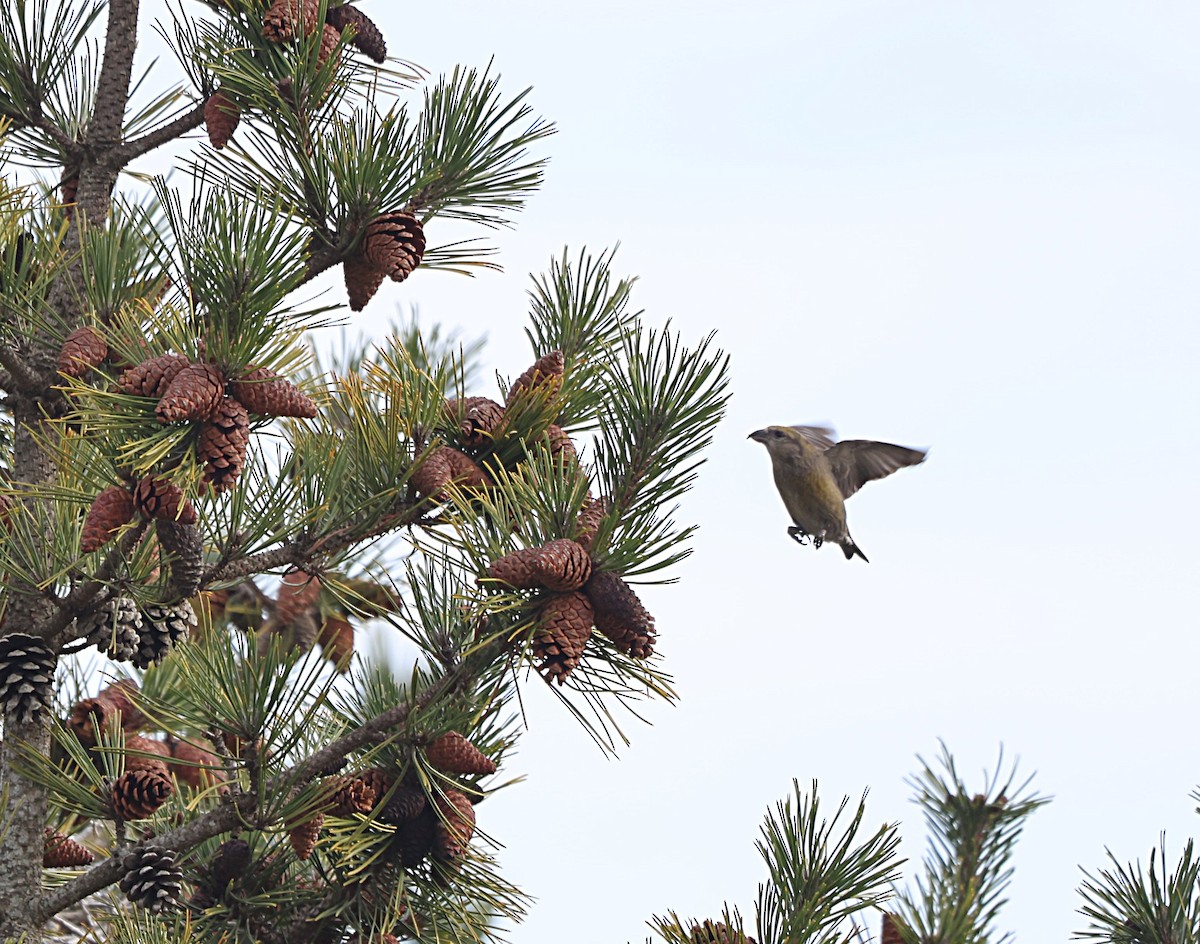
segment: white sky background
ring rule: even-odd
[[[394,53],[437,72],[494,61],[509,93],[533,85],[532,105],[558,124],[545,188],[500,242],[506,272],[470,280],[426,271],[383,291],[353,325],[379,333],[403,305],[419,304],[421,318],[489,337],[485,374],[524,370],[527,274],[567,247],[621,245],[616,270],[641,276],[633,301],[695,341],[714,328],[733,359],[733,402],[681,519],[703,525],[677,586],[645,590],[682,703],[649,707],[652,728],[630,721],[631,746],[612,762],[535,683],[527,691],[530,728],[509,771],[529,778],[479,807],[480,826],[504,842],[505,876],[538,897],[518,944],[642,941],[653,912],[715,917],[726,899],[749,916],[762,869],[752,844],[767,806],[816,776],[827,804],[870,787],[869,821],[902,820],[911,876],[924,850],[920,817],[903,779],[944,740],[978,784],[1001,744],[1055,801],[1028,822],[1002,927],[1026,942],[1063,940],[1080,928],[1077,867],[1103,868],[1106,844],[1122,860],[1145,856],[1166,829],[1172,858],[1198,826],[1189,793],[1200,781],[1194,746],[1197,550],[1197,238],[1200,227],[1200,8],[1185,2],[638,2],[469,2],[450,5],[366,3]],[[842,435],[933,447],[927,464],[866,488],[848,503],[850,526],[871,564],[793,544],[763,449],[745,436],[765,424],[831,421]]]

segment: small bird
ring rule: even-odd
[[[810,536],[814,546],[819,549],[826,540],[839,543],[847,559],[857,556],[869,560],[853,540],[847,528],[844,501],[869,481],[882,478],[903,467],[922,463],[927,455],[925,451],[886,443],[862,440],[833,441],[833,429],[811,426],[770,426],[750,434],[749,438],[765,445],[771,458],[776,486],[794,523],[787,533],[803,546]]]

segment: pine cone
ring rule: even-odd
[[[251,864],[252,855],[249,843],[243,839],[231,839],[224,842],[218,849],[209,867],[209,887],[219,894],[223,892],[230,882],[244,874]]]
[[[164,391],[156,408],[156,414],[161,424],[210,419],[225,394],[225,378],[215,366],[207,363],[191,363],[179,371]]]
[[[441,736],[426,748],[426,758],[435,769],[451,774],[484,775],[495,773],[497,768],[495,763],[460,733],[451,731]]]
[[[240,121],[241,110],[237,103],[220,91],[217,91],[208,98],[204,107],[204,119],[211,145],[216,149],[221,149],[227,145]]]
[[[377,63],[383,63],[386,59],[386,44],[381,32],[373,21],[355,6],[345,3],[340,6],[328,8],[326,15],[326,22],[340,32],[344,32],[348,28],[352,29],[351,40],[353,45]]]
[[[564,467],[571,468],[577,465],[578,461],[577,451],[569,435],[559,426],[555,424],[549,424],[545,431],[545,435],[551,456],[558,460]]]
[[[464,399],[450,399],[446,401],[445,411],[450,420],[460,428],[463,443],[470,446],[479,446],[490,440],[494,431],[499,428],[504,419],[504,407],[487,397],[469,397]]]
[[[42,865],[46,868],[76,868],[90,864],[95,856],[83,846],[69,837],[46,830]]]
[[[164,354],[148,359],[125,371],[118,380],[118,389],[126,394],[160,398],[180,371],[191,363],[188,358],[177,354]]]
[[[387,276],[387,272],[372,264],[363,253],[357,253],[346,258],[343,262],[344,280],[348,295],[349,307],[356,312],[362,311],[377,291]]]
[[[635,593],[622,578],[609,572],[594,571],[583,589],[594,607],[596,628],[613,642],[621,651],[638,659],[648,658],[653,652],[655,637],[654,619],[646,610]]]
[[[219,493],[232,488],[244,465],[250,434],[249,410],[238,400],[231,397],[224,397],[210,419],[202,424],[196,441],[196,455],[205,465],[203,480],[211,484],[214,491]]]
[[[169,772],[167,762],[170,757],[170,751],[165,743],[134,734],[125,737],[125,759],[124,768],[126,773],[133,771],[145,771],[168,776]]]
[[[95,329],[88,325],[74,330],[67,337],[58,355],[57,370],[62,373],[72,377],[81,377],[92,368],[101,364],[108,356],[108,345]]]
[[[410,481],[418,496],[439,499],[443,488],[451,479],[451,466],[441,451],[444,447],[440,447],[431,452],[411,475]]]
[[[137,730],[145,724],[146,719],[130,698],[139,690],[136,681],[131,678],[116,683],[100,691],[96,697],[83,699],[73,707],[66,723],[67,728],[73,732],[84,747],[91,748],[98,743],[98,732],[111,725],[119,726],[128,732]]]
[[[509,390],[506,400],[506,406],[511,405],[518,395],[525,391],[538,392],[548,399],[558,392],[561,386],[565,363],[563,352],[555,351],[541,357],[530,367],[520,375]]]
[[[140,610],[130,597],[120,596],[105,601],[91,613],[77,618],[77,628],[82,636],[86,637],[111,658],[120,661],[128,661],[133,658],[139,645],[143,621]]]
[[[24,633],[11,633],[0,638],[0,699],[6,719],[13,718],[23,724],[30,722],[48,708],[51,700],[57,658],[42,640]]]
[[[143,669],[160,662],[177,643],[186,638],[197,623],[195,613],[187,599],[173,604],[148,604],[144,609],[145,620],[140,637],[138,651],[132,660],[136,667]]]
[[[311,857],[320,833],[325,817],[323,813],[317,813],[314,817],[306,822],[296,825],[289,830],[289,840],[297,858],[303,861]]]
[[[540,547],[521,550],[506,555],[489,565],[489,576],[507,583],[517,589],[545,588],[558,592],[576,590],[583,586],[591,572],[592,564],[587,551],[577,542],[567,539],[555,539]]]
[[[903,938],[900,927],[900,920],[895,916],[890,913],[884,912],[882,916],[882,923],[880,940],[880,944],[903,944]]]
[[[302,571],[292,569],[283,575],[277,594],[274,612],[275,617],[280,623],[291,624],[299,614],[313,606],[318,600],[321,589],[320,578]]]
[[[166,774],[147,770],[132,770],[123,774],[114,781],[111,792],[111,804],[114,815],[117,819],[129,821],[147,818],[163,805],[173,792],[172,782]]]
[[[461,792],[452,788],[445,790],[444,795],[436,795],[432,801],[439,819],[435,836],[435,852],[440,858],[452,861],[461,858],[465,855],[475,827],[475,815],[473,806],[467,796]]]
[[[210,750],[182,740],[172,740],[169,745],[172,762],[169,766],[177,782],[184,784],[194,789],[205,789],[228,779],[220,758]]]
[[[427,806],[427,799],[425,794],[420,788],[406,784],[401,784],[395,787],[390,797],[388,797],[379,815],[383,821],[395,825],[406,823],[419,817]]]
[[[363,246],[363,254],[372,265],[381,270],[395,282],[403,282],[419,265],[427,245],[421,224],[412,214],[404,212],[394,212],[378,216],[367,224]]]
[[[444,446],[439,448],[438,453],[443,456],[450,468],[451,481],[461,487],[481,488],[491,485],[491,480],[486,471],[471,458],[464,453],[451,447]]]
[[[190,500],[185,497],[179,487],[167,479],[151,475],[147,475],[139,481],[133,492],[134,507],[147,519],[164,518],[186,524],[194,524],[197,519],[195,510]]]
[[[589,494],[576,520],[576,533],[575,540],[587,550],[591,552],[602,521],[611,509],[611,502],[605,498],[594,498]]]
[[[263,29],[263,36],[271,42],[286,42],[299,36],[312,33],[319,25],[319,0],[275,0],[264,16]]]
[[[322,655],[332,663],[340,674],[349,670],[349,663],[354,651],[354,627],[349,621],[339,616],[330,615],[323,618],[317,640],[321,648]]]
[[[126,873],[120,881],[120,889],[130,901],[153,913],[158,913],[175,907],[179,900],[183,875],[182,871],[175,863],[173,854],[163,849],[151,846],[127,855],[121,863]]]
[[[117,530],[132,520],[135,512],[132,495],[126,487],[110,486],[99,492],[93,501],[85,518],[82,531],[80,547],[82,553],[90,553],[105,545],[114,537]]]
[[[441,826],[436,813],[431,805],[427,805],[421,814],[399,826],[397,833],[397,842],[401,863],[404,868],[413,868],[420,865],[434,848]]]
[[[183,523],[167,518],[157,518],[154,523],[160,546],[167,556],[170,570],[168,593],[174,598],[187,598],[196,593],[202,578],[204,562],[202,541],[196,525]]]
[[[335,776],[328,778],[325,784],[331,798],[332,805],[330,811],[333,815],[348,819],[356,814],[369,814],[374,807],[377,799],[374,788],[358,777]]]
[[[395,773],[385,768],[370,768],[356,775],[357,779],[375,793],[375,804],[382,802],[394,784],[396,779]]]
[[[312,418],[318,415],[317,404],[292,383],[268,368],[254,368],[231,384],[231,394],[251,413],[262,416]]]
[[[560,686],[579,664],[592,629],[594,616],[592,605],[582,592],[577,591],[550,597],[542,607],[533,639],[533,656],[543,661],[538,669],[547,681],[557,680]]]
[[[318,67],[323,66],[337,51],[341,43],[341,31],[327,24],[322,24],[322,29],[318,51],[317,60]]]

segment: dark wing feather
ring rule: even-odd
[[[926,451],[880,442],[857,440],[847,440],[832,446],[825,454],[844,498],[850,497],[869,481],[882,478],[901,468],[924,462]]]

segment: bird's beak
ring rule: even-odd
[[[761,443],[765,443],[767,439],[768,434],[766,429],[761,429],[749,434],[748,439],[751,439]]]

